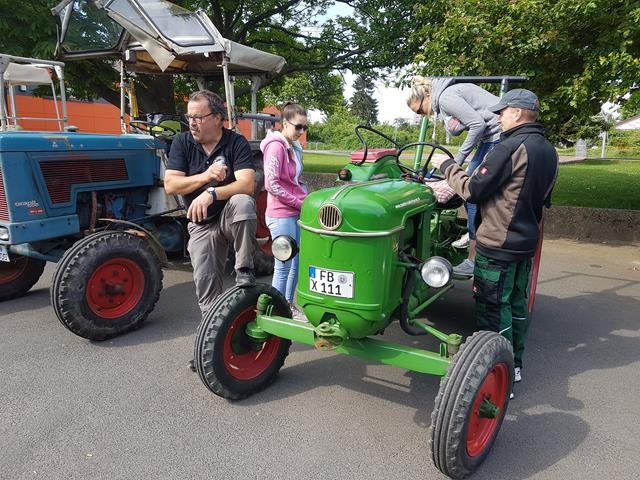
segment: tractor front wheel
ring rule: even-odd
[[[16,298],[26,294],[42,275],[46,262],[42,260],[30,257],[14,254],[10,254],[10,262],[0,262],[0,301]]]
[[[194,362],[201,381],[214,393],[222,397],[235,400],[246,397],[263,389],[274,381],[288,354],[291,342],[273,335],[260,343],[246,334],[246,325],[255,320],[258,297],[265,292],[272,298],[274,315],[291,318],[292,314],[287,301],[277,290],[263,283],[251,288],[242,288],[234,287],[222,293],[206,314],[198,329],[195,345]]]
[[[452,478],[459,479],[465,478],[472,474],[486,458],[494,442],[503,421],[509,401],[513,380],[513,353],[510,343],[503,337],[495,332],[481,331],[475,333],[462,345],[460,350],[453,358],[446,375],[442,379],[432,415],[430,438],[433,462],[440,471]]]
[[[81,239],[68,250],[57,265],[51,288],[51,302],[58,318],[63,325],[77,335],[87,339],[99,341],[119,335],[139,327],[154,308],[162,288],[162,273],[159,260],[146,239],[129,233],[118,231],[110,231],[95,234]]]

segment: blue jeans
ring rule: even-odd
[[[473,173],[482,162],[484,158],[499,142],[480,142],[473,157],[468,165],[466,172],[468,175],[472,175]],[[467,223],[468,227],[469,238],[475,241],[476,235],[475,219],[477,208],[476,204],[466,202],[465,207],[467,213],[468,221]]]
[[[289,303],[293,303],[293,298],[297,284],[299,256],[297,254],[294,258],[286,262],[275,259],[274,270],[272,281],[272,286],[284,295]],[[299,246],[300,236],[300,231],[297,222],[300,216],[284,217],[280,218],[265,216],[266,222],[271,233],[271,237],[274,238],[280,235],[288,235],[295,239],[296,242]]]

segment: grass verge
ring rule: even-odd
[[[557,182],[552,198],[553,204],[563,206],[640,210],[640,160],[587,160],[580,162],[565,164],[561,164]]]
[[[554,205],[563,206],[640,210],[640,160],[588,160],[580,162],[561,164],[558,179],[552,199]],[[349,154],[322,154],[310,152],[305,152],[304,158],[305,164],[305,171],[311,173],[337,173],[350,159]]]

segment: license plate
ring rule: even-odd
[[[354,273],[352,272],[329,270],[311,266],[309,268],[309,287],[310,291],[327,295],[345,298],[353,298],[353,293]]]
[[[0,261],[6,262],[10,262],[10,260],[8,252],[6,247],[2,245],[0,245]]]

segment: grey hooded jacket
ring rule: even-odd
[[[433,111],[440,116],[447,131],[454,136],[460,135],[465,130],[469,131],[467,137],[461,146],[458,153],[453,157],[460,166],[479,142],[499,141],[501,130],[496,114],[487,109],[498,103],[499,98],[474,84],[468,83],[453,84],[453,78],[432,78],[432,94],[431,99]]]

